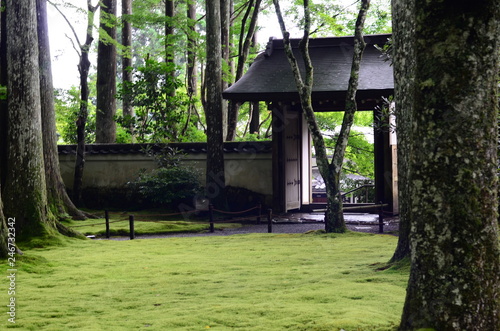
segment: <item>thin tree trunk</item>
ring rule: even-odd
[[[96,143],[114,143],[116,140],[116,124],[115,120],[116,112],[116,56],[117,56],[115,43],[116,39],[116,17],[117,5],[116,0],[102,0],[100,23],[100,36],[98,44],[97,71],[97,78],[96,89],[97,93],[96,116]],[[107,38],[113,39],[111,42]]]
[[[7,18],[7,36],[8,104],[8,166],[6,170],[7,174],[3,197],[5,214],[16,219],[16,239],[50,235],[55,228],[55,219],[47,209],[46,185],[44,171],[43,144],[42,134],[38,53],[36,2],[32,0],[20,1],[6,0]]]
[[[122,0],[122,42],[124,49],[122,57],[122,80],[124,85],[132,83],[133,78],[132,65],[133,67],[132,58],[132,25],[129,18],[132,13],[132,0]],[[133,117],[134,115],[134,111],[131,100],[131,97],[127,96],[123,100],[123,115]]]
[[[223,62],[228,69],[232,66],[232,60],[230,56],[231,50],[231,30],[232,26],[231,21],[231,16],[232,0],[220,0],[221,31],[221,46],[222,44],[221,54]],[[222,99],[222,110],[223,132],[223,139],[227,139],[228,117],[228,101]],[[226,73],[222,72],[221,81],[221,90],[223,91],[228,88],[229,84]]]
[[[255,134],[260,135],[260,110],[259,103],[258,101],[256,102],[252,102],[250,108],[251,115],[250,113],[251,118],[249,126],[249,129],[251,134]]]
[[[207,47],[206,51],[207,55],[206,74],[206,106],[205,111],[207,127],[207,163],[206,186],[206,194],[212,204],[220,208],[225,208],[225,182],[224,165],[223,142],[223,125],[222,102],[222,71],[221,28],[220,5],[219,1],[206,1],[207,25],[207,39],[206,43]]]
[[[76,219],[85,219],[85,214],[78,210],[68,196],[60,171],[57,147],[57,142],[55,116],[53,87],[51,65],[48,30],[46,0],[37,0],[38,34],[40,77],[40,87],[43,141],[43,146],[45,170],[45,176],[47,188],[47,197],[50,210],[58,217],[67,213]]]
[[[174,43],[175,31],[173,22],[175,14],[175,4],[174,0],[165,0],[165,58],[165,63],[169,64],[168,69],[169,71],[166,76],[167,81],[175,81],[175,56]],[[173,88],[170,92],[170,97],[175,97],[176,92]],[[170,111],[167,108],[165,111],[166,112]],[[175,133],[174,136],[178,136]]]
[[[197,45],[195,36],[196,32],[195,26],[196,22],[196,6],[194,2],[189,2],[188,5],[186,14],[187,14],[188,27],[187,34],[187,53],[186,51],[187,59],[186,67],[187,75],[187,93],[190,101],[188,111],[188,118],[185,127],[183,131],[183,135],[185,134],[189,126],[191,119],[192,114],[198,114],[194,100],[198,92],[197,83],[197,75],[196,66],[197,62],[195,49]]]
[[[89,95],[88,78],[90,66],[89,56],[89,52],[93,39],[92,32],[95,12],[99,5],[95,6],[91,6],[91,0],[88,0],[88,10],[86,39],[84,44],[80,46],[81,52],[78,67],[80,78],[80,92],[81,96],[79,113],[76,124],[77,128],[77,143],[75,167],[73,186],[73,200],[76,205],[81,206],[83,203],[82,198],[83,180],[83,176],[85,160],[85,150],[86,140],[85,129],[88,116],[88,103]]]
[[[240,37],[238,49],[238,59],[235,77],[235,82],[239,80],[243,75],[246,62],[248,58],[249,52],[253,42],[257,25],[258,17],[260,10],[261,0],[250,0],[247,6],[247,10],[242,20],[242,27],[240,33]],[[240,104],[236,102],[230,102],[228,109],[228,127],[226,140],[233,141],[236,137],[236,131],[238,119]],[[247,33],[245,33],[248,17],[251,17]]]
[[[400,330],[426,329],[447,330],[500,330],[500,255],[498,242],[497,199],[497,148],[498,84],[500,3],[496,1],[459,2],[416,0],[413,14],[415,18],[415,81],[410,92],[414,94],[412,121],[412,137],[419,137],[411,140],[410,171],[410,185],[412,222],[410,238],[411,244],[411,270]]]
[[[409,185],[410,181],[410,175],[408,163],[411,155],[410,144],[411,139],[410,135],[411,131],[411,115],[413,111],[412,88],[415,67],[414,46],[415,30],[413,17],[411,14],[414,10],[414,1],[392,0],[393,18],[393,62],[395,85],[395,98],[396,122],[398,146],[397,154],[398,166],[398,192],[400,221],[399,226],[398,245],[390,262],[396,262],[402,260],[410,255],[410,250],[409,235],[411,224],[411,215]]]
[[[361,33],[369,4],[369,0],[363,0],[356,24],[355,50],[346,101],[347,108],[339,139],[336,145],[333,161],[329,165],[324,139],[316,121],[312,104],[313,68],[308,49],[310,21],[309,0],[304,0],[304,35],[299,45],[305,67],[305,76],[302,80],[297,61],[293,54],[288,33],[285,26],[278,0],[273,0],[283,36],[286,54],[292,69],[300,98],[302,109],[310,131],[315,149],[318,168],[325,182],[327,197],[327,210],[325,214],[325,231],[330,232],[346,232],[346,226],[343,218],[342,203],[340,192],[340,173],[353,115],[356,109],[355,95],[357,88],[357,81],[362,53],[364,48],[364,41]]]
[[[326,232],[346,232],[346,227],[343,215],[343,207],[342,198],[340,190],[340,178],[346,149],[355,113],[357,109],[356,95],[358,86],[360,65],[362,57],[366,44],[362,33],[367,12],[370,4],[370,0],[362,0],[361,7],[357,19],[355,27],[354,46],[354,51],[350,76],[346,99],[346,107],[340,132],[335,145],[334,154],[331,163],[331,170],[333,173],[335,192],[330,192],[335,196],[329,196],[327,191],[328,202],[327,211],[325,215]]]

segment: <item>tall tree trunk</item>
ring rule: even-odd
[[[343,215],[343,207],[342,198],[340,190],[340,178],[346,149],[355,113],[357,109],[356,95],[358,86],[360,65],[362,57],[366,44],[362,33],[367,12],[370,4],[370,0],[362,0],[361,7],[357,19],[355,27],[354,46],[354,51],[351,70],[346,99],[346,107],[340,132],[335,145],[334,154],[330,166],[335,182],[332,187],[336,189],[329,194],[327,188],[327,199],[328,203],[325,215],[326,232],[346,232],[346,227]]]
[[[250,0],[247,6],[247,9],[242,20],[238,49],[238,59],[235,77],[235,82],[239,80],[243,75],[246,62],[248,58],[249,52],[254,40],[255,33],[257,25],[258,15],[260,11],[261,0]],[[231,141],[236,138],[236,131],[240,104],[236,102],[230,102],[228,108],[228,127],[226,140]],[[250,16],[250,21],[248,24],[248,31],[245,33],[247,21]]]
[[[122,80],[124,85],[131,84],[133,80],[132,64],[132,25],[130,21],[130,17],[132,14],[132,0],[122,0],[122,42],[124,49],[122,57]],[[131,97],[128,96],[123,98],[123,116],[134,116],[134,111],[131,100]]]
[[[38,48],[36,4],[35,0],[18,1],[12,0],[6,0],[7,18],[7,49],[8,91],[8,165],[6,171],[6,181],[3,193],[4,210],[7,217],[16,217],[16,239],[38,236],[50,235],[56,227],[54,218],[47,209],[47,200],[44,167],[41,115]]]
[[[260,135],[260,108],[258,100],[257,102],[252,102],[250,108],[250,114],[251,118],[249,126],[249,130],[250,134],[255,134]]]
[[[196,40],[196,6],[194,2],[188,2],[187,7],[187,20],[188,24],[187,37],[187,49],[186,53],[187,61],[186,65],[187,77],[187,93],[190,101],[189,104],[187,120],[183,131],[183,135],[185,134],[191,121],[191,117],[194,113],[198,114],[194,100],[198,92],[197,81],[198,83],[197,74],[197,68],[196,49],[197,45]]]
[[[7,144],[6,144],[8,135],[7,132],[8,111],[7,104],[7,95],[3,93],[0,102],[0,186],[5,184],[6,176],[6,172],[1,170],[6,169],[7,163]],[[6,93],[7,79],[7,62],[6,23],[6,10],[0,10],[0,85]],[[0,0],[1,7],[5,7],[5,0]]]
[[[278,0],[273,0],[283,36],[285,51],[293,72],[299,95],[302,109],[310,131],[315,149],[318,168],[325,182],[327,197],[327,209],[325,213],[325,231],[330,232],[336,232],[341,233],[347,230],[344,222],[340,189],[340,174],[347,141],[356,107],[355,97],[357,89],[360,62],[364,47],[362,32],[366,15],[369,5],[369,0],[363,0],[356,24],[355,33],[355,42],[353,60],[346,100],[346,111],[339,138],[336,144],[333,158],[331,163],[329,163],[323,136],[317,124],[312,103],[313,69],[308,49],[310,20],[309,0],[304,0],[304,35],[299,45],[305,67],[305,76],[303,80],[298,65],[292,51],[289,36],[285,26]]]
[[[116,22],[117,0],[102,0],[100,20],[100,36],[98,44],[97,65],[97,83],[96,88],[97,92],[96,117],[96,143],[114,143],[116,140],[116,124],[115,120],[116,110],[116,64],[117,56],[115,43],[116,39]]]
[[[399,226],[398,245],[390,262],[397,262],[409,256],[410,252],[409,236],[411,224],[410,194],[409,190],[410,176],[409,167],[408,163],[411,155],[410,145],[411,123],[411,115],[413,111],[413,100],[412,85],[414,81],[415,60],[414,51],[415,29],[413,16],[410,14],[414,12],[414,1],[392,0],[393,26],[393,62],[395,85],[396,123],[398,144],[397,148],[398,172],[398,192],[400,221]]]
[[[80,45],[80,57],[78,67],[80,78],[80,108],[76,123],[77,129],[77,143],[75,167],[73,186],[73,201],[80,207],[83,203],[82,198],[83,180],[83,176],[85,161],[85,156],[86,136],[85,131],[88,115],[88,105],[89,93],[88,78],[90,66],[89,53],[93,39],[92,32],[95,13],[99,5],[93,6],[91,4],[91,0],[87,0],[88,9],[86,39],[84,44]]]
[[[175,4],[174,0],[165,0],[165,61],[168,65],[167,82],[171,82],[175,80],[175,76],[176,72],[175,67],[175,44],[174,40],[175,36],[175,26],[174,22],[175,10]],[[173,89],[169,93],[170,97],[174,97],[176,93],[175,89]],[[167,108],[165,111],[166,112],[170,111]],[[178,136],[175,133],[174,136]]]
[[[497,156],[498,76],[500,3],[496,1],[459,2],[416,0],[413,15],[415,19],[415,82],[411,91],[414,95],[412,121],[412,137],[419,137],[411,140],[410,171],[410,184],[412,220],[411,235],[411,270],[400,330],[413,330],[423,328],[441,330],[500,330],[500,269],[497,220]]]
[[[0,99],[0,259],[6,258],[8,255],[8,237],[7,226],[3,212],[2,193],[2,185],[4,176],[1,174],[7,163],[5,158],[6,156],[6,145],[7,129],[6,125],[7,119],[6,115],[7,113],[7,102],[2,96]],[[5,39],[6,35],[5,12],[3,9],[0,13],[0,86],[4,87],[7,85],[6,64],[6,41]],[[4,6],[4,1],[0,1],[1,5]]]
[[[43,149],[45,169],[45,176],[47,188],[47,197],[50,209],[54,215],[59,216],[67,213],[77,219],[85,219],[85,214],[78,210],[68,196],[60,171],[57,147],[57,143],[53,88],[50,53],[48,30],[46,0],[36,0],[37,5],[38,29],[39,62],[40,70],[40,86],[41,108],[43,140]]]
[[[224,65],[225,64],[226,68],[230,68],[232,65],[232,59],[230,58],[231,48],[231,30],[232,26],[231,21],[231,16],[232,0],[220,0],[221,39],[221,43],[222,47],[221,52]],[[223,132],[223,139],[226,139],[227,135],[228,115],[228,101],[222,99],[222,110]],[[223,91],[228,88],[229,84],[228,79],[228,75],[222,72],[221,81],[221,90]]]
[[[207,163],[206,186],[206,195],[210,199],[211,203],[219,208],[225,208],[225,182],[224,165],[223,142],[223,125],[222,102],[222,65],[221,61],[222,57],[221,42],[221,22],[220,1],[206,1],[207,29],[206,52],[207,56],[206,73],[206,103],[205,112],[207,127]]]

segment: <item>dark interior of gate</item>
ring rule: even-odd
[[[301,110],[299,98],[290,66],[284,52],[282,39],[270,39],[265,51],[258,56],[245,75],[237,82],[223,92],[224,98],[235,102],[260,101],[266,102],[273,115],[272,129],[273,161],[273,211],[280,212],[295,210],[309,211],[322,208],[321,203],[314,201],[312,196],[311,151],[311,139]],[[353,47],[353,37],[311,38],[309,50],[314,69],[314,83],[312,97],[315,112],[344,111],[346,93],[351,70]],[[383,103],[383,99],[392,96],[394,91],[393,72],[389,58],[378,49],[388,42],[390,34],[364,36],[367,44],[360,67],[357,103],[359,111],[376,111]],[[395,135],[388,130],[376,129],[389,126],[374,122],[374,147],[375,203],[387,204],[383,211],[398,213],[397,194],[396,148]],[[295,54],[300,66],[302,61],[298,48],[299,39],[291,39]],[[387,117],[374,116],[375,122],[383,118],[388,121]]]

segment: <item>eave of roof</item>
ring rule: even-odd
[[[299,100],[294,78],[284,51],[282,39],[270,41],[266,50],[257,57],[245,75],[237,82],[223,92],[223,98],[237,101],[295,101]],[[313,101],[327,100],[344,100],[347,88],[351,70],[353,47],[353,36],[348,37],[320,38],[311,39],[309,49],[314,69]],[[363,57],[360,69],[358,95],[358,100],[384,96],[388,96],[393,93],[394,86],[393,77],[393,71],[389,61],[374,45],[384,45],[391,34],[369,35],[364,37],[367,44]],[[292,45],[302,71],[304,72],[301,56],[297,47],[300,39],[291,39]]]

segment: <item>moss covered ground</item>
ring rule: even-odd
[[[350,232],[342,235],[317,234],[255,234],[201,237],[177,237],[120,241],[100,240],[63,239],[54,247],[25,249],[23,256],[17,259],[16,290],[16,324],[9,323],[7,314],[1,313],[0,329],[41,330],[233,330],[393,330],[399,322],[402,309],[409,269],[405,266],[387,268],[386,264],[395,249],[397,238],[392,236],[355,233]],[[0,298],[5,311],[7,302],[7,279],[3,276]],[[2,275],[6,275],[8,266],[2,263]]]

